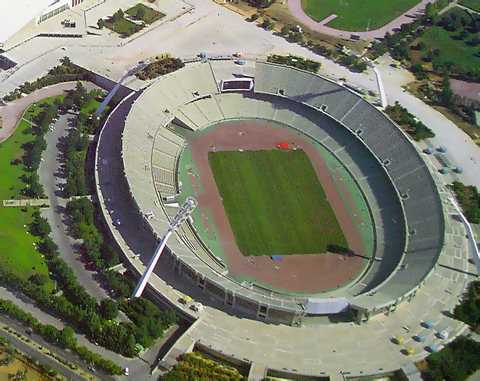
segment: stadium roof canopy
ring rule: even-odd
[[[59,0],[22,0],[8,1],[4,0],[0,2],[0,46],[30,21],[42,12],[46,8],[53,3],[57,2]]]

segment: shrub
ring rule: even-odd
[[[274,54],[267,57],[267,61],[270,62],[295,67],[299,69],[304,70],[310,71],[316,73],[319,69],[321,65],[320,63],[315,61],[291,55],[283,56]]]
[[[148,80],[153,79],[158,77],[175,71],[184,67],[183,61],[178,58],[166,57],[158,60],[149,64],[144,68],[135,74],[140,80]]]

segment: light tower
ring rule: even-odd
[[[198,205],[197,200],[192,197],[188,197],[185,202],[180,208],[175,216],[170,223],[168,229],[166,233],[158,245],[153,256],[152,257],[148,266],[141,278],[134,291],[132,297],[139,297],[141,296],[156,265],[160,256],[165,248],[167,241],[174,231],[190,216],[193,211]]]

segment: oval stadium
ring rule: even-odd
[[[434,290],[436,281],[446,276],[438,265],[443,257],[446,264],[455,254],[455,229],[451,227],[445,190],[409,137],[380,110],[346,85],[316,74],[262,61],[250,61],[241,66],[231,61],[204,60],[186,64],[184,68],[155,80],[148,87],[124,99],[111,114],[100,134],[96,155],[96,177],[98,197],[111,233],[134,273],[140,277],[172,224],[176,224],[145,291],[197,319],[201,311],[193,311],[184,303],[192,298],[207,310],[174,348],[200,346],[239,361],[254,362],[253,354],[242,348],[242,340],[273,340],[275,348],[288,347],[288,337],[296,337],[295,349],[302,361],[277,353],[261,359],[264,368],[308,376],[337,373],[346,366],[352,374],[375,374],[393,370],[387,364],[406,362],[399,358],[384,361],[386,368],[378,369],[375,364],[362,365],[362,355],[352,361],[353,347],[340,355],[350,359],[344,362],[337,358],[328,365],[309,360],[308,346],[337,354],[337,344],[328,344],[328,338],[340,334],[346,340],[353,329],[367,342],[373,331],[388,336],[410,319],[409,310],[417,304],[436,306],[425,314],[441,308]],[[183,203],[195,198],[195,210],[179,222],[174,219]],[[395,320],[382,320],[390,314]]]

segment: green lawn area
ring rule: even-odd
[[[32,140],[31,128],[29,123],[25,121],[21,121],[15,133],[6,141],[0,144],[0,171],[1,175],[0,180],[0,200],[15,198],[19,197],[21,190],[25,187],[20,177],[25,173],[22,164],[12,166],[11,161],[15,159],[21,159],[23,154],[22,145]]]
[[[27,232],[26,226],[30,223],[33,210],[30,208],[23,212],[21,208],[4,208],[0,203],[0,265],[4,269],[26,279],[35,272],[48,275],[48,270],[44,261],[33,245],[37,240]],[[9,164],[13,159],[22,157],[23,151],[21,147],[23,144],[33,139],[29,122],[21,121],[14,134],[6,141],[0,144],[0,200],[19,197],[23,184],[20,177],[25,173],[22,164],[16,165]],[[36,113],[34,109],[30,114]]]
[[[432,50],[439,49],[439,56],[434,59],[441,63],[450,62],[459,67],[465,72],[478,70],[480,66],[480,52],[479,48],[467,44],[462,40],[454,38],[457,33],[448,31],[438,26],[433,26],[425,30],[426,31],[420,36],[420,41],[424,42],[427,47]]]
[[[462,5],[478,12],[480,12],[480,0],[460,0],[459,3],[460,4]]]
[[[147,24],[151,24],[160,19],[166,15],[140,3],[134,6],[126,11],[128,15],[136,19],[141,20]]]
[[[420,0],[341,0],[302,0],[302,6],[305,12],[316,21],[320,21],[333,14],[337,15],[337,18],[328,23],[328,26],[341,30],[352,31],[365,31],[379,28],[391,21],[419,3]]]
[[[105,22],[105,26],[110,29],[119,34],[123,37],[128,37],[141,30],[143,27],[132,22],[124,18],[122,18],[115,22],[109,20]]]
[[[209,162],[238,246],[242,253],[247,256],[301,254],[314,254],[326,252],[328,244],[347,247],[346,240],[308,157],[303,150],[290,151],[271,150],[267,151],[241,151],[209,152]]]
[[[24,119],[31,121],[32,120],[42,111],[42,107],[45,106],[53,104],[57,98],[62,103],[65,97],[64,95],[59,95],[61,96],[55,96],[43,99],[42,100],[38,102],[33,104],[25,110],[24,115]]]
[[[91,99],[90,101],[85,104],[81,107],[80,112],[87,113],[85,114],[90,114],[96,111],[100,105],[100,101],[99,103],[96,99]],[[105,110],[108,110],[108,106],[107,109]]]

